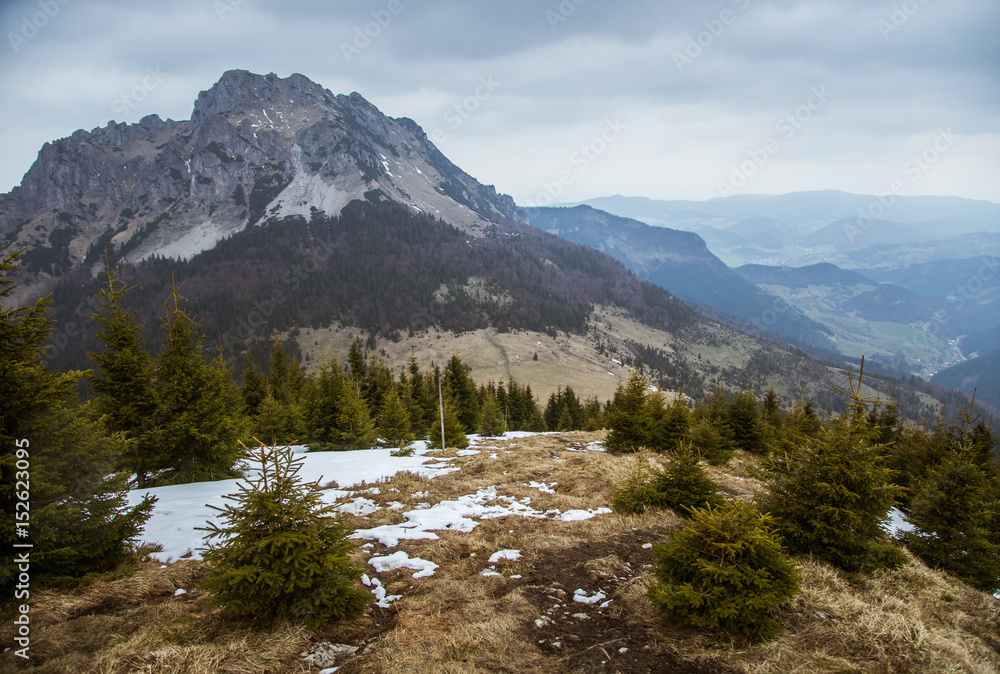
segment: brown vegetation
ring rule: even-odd
[[[578,523],[515,516],[482,520],[472,532],[442,531],[438,540],[404,541],[396,548],[357,549],[353,561],[365,567],[370,554],[388,554],[398,549],[440,565],[433,577],[414,579],[409,569],[377,574],[390,594],[403,595],[389,610],[370,606],[360,619],[311,630],[284,621],[236,619],[213,607],[196,583],[207,571],[202,562],[183,560],[165,567],[148,558],[73,591],[45,590],[34,595],[30,664],[5,653],[0,658],[2,671],[71,672],[315,672],[321,668],[304,662],[300,654],[319,651],[323,643],[348,644],[358,651],[335,658],[340,673],[459,672],[978,672],[1000,672],[1000,601],[929,569],[911,557],[903,569],[854,579],[826,564],[801,557],[802,593],[776,616],[785,629],[776,640],[755,646],[726,636],[676,625],[658,615],[645,597],[653,557],[647,545],[664,539],[684,523],[672,511],[651,509],[641,516],[602,515]],[[568,433],[484,442],[478,455],[457,456],[455,450],[435,452],[463,469],[431,480],[404,472],[387,481],[361,486],[378,505],[436,503],[496,485],[498,494],[531,501],[534,510],[590,509],[608,506],[615,483],[626,476],[635,457],[596,452],[588,444],[603,437],[603,433]],[[755,457],[741,452],[726,466],[708,469],[726,496],[748,498],[759,488]],[[402,510],[383,509],[367,517],[344,516],[347,525],[358,528],[402,522]],[[500,575],[483,577],[491,553],[508,548],[522,551],[520,559],[492,564]],[[600,590],[606,597],[593,605],[573,601],[577,589],[592,597]],[[557,483],[553,495],[528,486],[531,481]],[[4,618],[0,638],[10,644],[11,621]]]

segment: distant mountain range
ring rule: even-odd
[[[627,372],[622,365],[641,358],[658,384],[699,395],[719,382],[731,388],[775,389],[787,404],[801,393],[829,410],[844,402],[832,389],[846,382],[845,368],[703,316],[676,298],[680,295],[731,324],[795,334],[802,345],[834,340],[828,325],[778,301],[722,264],[697,235],[654,228],[589,209],[527,211],[450,163],[411,119],[386,117],[357,93],[337,96],[299,74],[284,78],[232,70],[197,98],[190,120],[177,122],[150,115],[134,125],[114,123],[45,144],[19,187],[0,197],[0,235],[5,252],[26,248],[17,278],[19,302],[52,290],[58,323],[48,358],[57,368],[88,367],[87,351],[99,349],[90,317],[105,250],[132,289],[126,302],[152,327],[172,283],[177,282],[205,333],[231,357],[261,347],[277,330],[295,351],[322,359],[321,339],[363,335],[371,349],[387,341],[395,354],[461,339],[481,356],[476,367],[550,391],[573,375],[582,396],[600,393],[605,400]],[[916,419],[959,397],[941,387],[871,374],[866,392],[896,393],[906,414]],[[751,219],[775,215],[740,217],[742,233],[765,235],[770,223]],[[561,237],[585,239],[639,270],[633,273],[610,255]]]
[[[788,340],[802,346],[832,351],[831,331],[793,308],[775,310],[780,303],[777,297],[762,290],[733,271],[709,251],[704,240],[696,234],[663,227],[653,227],[632,219],[619,217],[582,204],[571,208],[530,208],[526,211],[531,225],[579,244],[600,250],[620,261],[641,278],[666,289],[679,298],[702,308],[721,311],[779,339]]]
[[[661,201],[640,197],[611,196],[587,200],[582,203],[625,217],[633,218],[651,225],[697,232],[705,239],[713,253],[732,266],[751,264],[800,266],[826,261],[848,268],[898,267],[904,264],[967,257],[971,251],[983,255],[1000,255],[1000,204],[954,197],[916,196],[877,197],[833,191],[816,191],[777,195],[740,195],[705,201]]]

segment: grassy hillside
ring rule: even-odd
[[[602,515],[576,523],[521,517],[482,519],[472,532],[441,531],[439,540],[404,541],[391,551],[378,544],[367,552],[356,551],[352,559],[402,598],[385,609],[369,606],[361,618],[317,630],[280,621],[230,618],[212,605],[196,583],[208,570],[203,562],[178,560],[165,565],[147,559],[74,590],[33,590],[31,662],[21,663],[10,652],[0,655],[2,671],[207,673],[304,672],[339,665],[339,674],[416,672],[807,672],[994,672],[1000,670],[1000,603],[910,559],[904,569],[853,580],[825,564],[801,557],[802,593],[776,616],[785,629],[775,641],[754,645],[677,625],[655,613],[644,594],[654,559],[649,549],[683,525],[670,510],[651,510],[640,516]],[[607,507],[615,483],[646,455],[621,456],[594,450],[603,433],[566,433],[484,441],[476,455],[458,456],[454,449],[430,453],[462,469],[431,480],[403,472],[387,481],[353,488],[383,508],[366,517],[344,516],[354,529],[401,522],[403,511],[384,508],[395,500],[410,510],[422,503],[432,505],[495,486],[497,496],[526,501],[537,511]],[[707,469],[726,496],[747,499],[761,486],[756,459],[740,451],[727,467]],[[388,554],[398,549],[440,565],[433,577],[414,579],[412,569],[376,573],[365,563],[370,554]],[[578,589],[590,596],[601,590],[609,603],[584,604],[572,599]],[[345,644],[349,653],[321,662],[324,644]],[[499,550],[520,550],[520,560],[489,563],[488,558]],[[0,637],[10,644],[13,623],[4,618]],[[533,481],[553,485],[553,495],[527,485]],[[314,654],[313,665],[305,662],[302,654]]]

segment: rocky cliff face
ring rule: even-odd
[[[298,73],[287,78],[229,70],[210,90],[199,93],[189,122],[164,121],[153,114],[132,125],[115,123],[45,144],[19,187],[0,197],[0,235],[5,252],[27,247],[18,284],[22,301],[46,291],[57,277],[79,264],[98,267],[108,244],[118,260],[135,261],[154,255],[189,258],[234,232],[278,218],[301,216],[308,220],[317,211],[336,216],[347,203],[373,190],[416,211],[431,214],[477,237],[492,223],[506,219],[527,220],[511,199],[478,182],[444,157],[413,120],[387,118],[359,94],[335,95]]]

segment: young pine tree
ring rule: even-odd
[[[717,493],[717,487],[700,464],[700,457],[693,451],[690,443],[681,442],[674,451],[666,468],[653,476],[652,485],[656,496],[654,504],[672,509],[680,515],[685,516],[693,509],[721,505],[725,502]]]
[[[724,506],[693,511],[690,523],[667,542],[653,548],[657,561],[654,569],[655,579],[649,590],[649,596],[654,606],[685,624],[701,628],[720,629],[756,640],[773,638],[781,628],[771,615],[774,609],[791,600],[799,591],[799,572],[782,548],[780,539],[773,529],[771,517],[758,513],[750,504],[734,501]]]
[[[610,431],[606,440],[606,447],[613,452],[634,452],[650,443],[650,427],[646,403],[648,380],[641,373],[638,364],[625,384],[619,383],[606,415],[606,420]]]
[[[260,406],[268,394],[267,382],[260,372],[253,357],[250,347],[246,350],[243,374],[244,382],[241,391],[245,414],[251,417],[257,414]]]
[[[449,397],[445,395],[443,407],[445,436],[444,440],[447,447],[455,447],[461,449],[468,447],[468,440],[465,429],[461,423],[455,410],[456,405]],[[429,435],[430,446],[441,448],[441,421],[439,415],[435,420]]]
[[[233,466],[242,454],[237,440],[240,429],[242,401],[232,380],[228,366],[221,356],[208,362],[202,354],[202,339],[193,320],[180,308],[181,297],[175,287],[167,304],[167,313],[164,322],[164,347],[155,366],[155,386],[158,404],[155,429],[149,433],[150,441],[166,454],[165,462],[169,472],[160,480],[170,483],[216,480],[235,476]]]
[[[97,335],[104,347],[99,353],[88,353],[98,368],[89,378],[97,395],[97,406],[109,431],[120,433],[123,446],[121,468],[135,474],[138,488],[144,488],[151,473],[165,467],[165,457],[158,446],[149,442],[148,432],[152,429],[157,407],[153,381],[152,360],[143,345],[140,326],[136,322],[136,311],[126,312],[120,305],[128,290],[116,271],[112,271],[108,262],[102,275],[106,277],[106,285],[98,296],[102,311],[93,316],[98,325]]]
[[[482,402],[479,415],[479,434],[489,437],[502,435],[504,431],[504,422],[503,413],[497,400],[494,394],[487,392],[482,398]]]
[[[844,570],[863,573],[878,569],[899,567],[906,559],[881,527],[901,490],[892,483],[893,473],[887,466],[885,459],[886,448],[876,442],[877,431],[867,422],[867,406],[874,399],[861,397],[863,361],[856,388],[852,377],[850,393],[843,392],[850,400],[847,411],[834,420],[825,438],[808,443],[798,448],[794,455],[781,455],[773,464],[781,467],[774,472],[769,493],[762,506],[776,518],[779,531],[792,553],[813,554]]]
[[[688,434],[691,424],[691,414],[685,398],[678,392],[670,403],[666,403],[662,394],[654,394],[648,397],[647,402],[651,428],[650,433],[650,447],[657,451],[673,451],[677,446]]]
[[[377,419],[377,423],[380,436],[388,442],[389,446],[400,449],[411,440],[410,431],[410,419],[405,406],[400,398],[397,388],[394,386],[384,395],[382,407]]]
[[[761,418],[756,397],[751,391],[741,390],[730,399],[726,413],[726,422],[730,431],[730,436],[736,447],[752,453],[761,454],[766,452],[764,425]]]
[[[915,487],[908,520],[916,528],[899,536],[909,549],[930,566],[945,570],[973,587],[992,594],[1000,587],[1000,502],[997,485],[991,481],[982,463],[991,460],[976,443],[982,436],[982,431],[972,431],[971,408],[962,412],[964,424],[953,451]]]
[[[287,449],[261,446],[250,454],[262,467],[259,480],[249,485],[240,483],[238,495],[225,497],[234,503],[219,509],[224,525],[209,524],[207,538],[209,545],[203,557],[213,568],[201,584],[223,608],[242,615],[263,613],[291,617],[313,627],[359,615],[369,599],[368,593],[355,586],[362,570],[351,565],[349,557],[352,546],[342,525],[335,519],[332,505],[324,504],[318,484],[303,484],[298,474],[302,462]]]
[[[356,382],[351,381],[342,387],[336,415],[335,428],[333,435],[336,448],[349,450],[370,448],[374,445],[376,438],[376,431],[374,423]]]
[[[17,267],[18,252],[0,260],[0,462],[0,540],[5,548],[0,559],[0,588],[5,594],[18,576],[13,543],[30,544],[32,582],[47,576],[79,577],[93,571],[104,571],[124,560],[150,514],[156,498],[147,498],[130,509],[127,499],[126,473],[114,473],[121,449],[121,434],[108,436],[93,405],[80,405],[75,390],[82,372],[60,373],[51,370],[44,361],[45,342],[55,329],[46,298],[22,307],[12,300],[13,284],[6,276]],[[30,512],[16,505],[25,502],[17,493],[26,490],[30,496]]]

